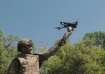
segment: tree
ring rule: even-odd
[[[88,41],[90,40],[90,44],[92,42],[94,42],[90,45],[102,48],[105,48],[105,32],[92,32],[90,33],[86,33],[83,38],[83,40],[87,42]],[[87,44],[89,44],[88,42]]]
[[[95,34],[92,33],[86,34],[83,39],[83,40],[80,41],[74,44],[72,44],[68,43],[64,46],[57,52],[55,56],[53,56],[46,61],[42,67],[42,71],[44,71],[40,74],[104,74],[105,72],[105,51],[102,46],[101,48],[100,45],[100,40],[99,42],[95,41],[99,38],[102,39],[104,39],[104,35],[101,36],[103,37],[101,37],[98,35],[97,36],[97,32],[93,33]],[[103,34],[103,33],[99,33],[99,34]]]
[[[1,30],[0,33],[0,74],[5,74],[8,67],[8,65],[13,57],[17,54],[16,47],[14,46],[14,42],[16,42],[17,38],[16,37],[12,35],[4,36],[4,34]]]

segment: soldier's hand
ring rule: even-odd
[[[67,30],[67,32],[71,32],[75,29],[72,27],[68,27]]]

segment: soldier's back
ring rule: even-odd
[[[20,74],[39,74],[39,56],[38,55],[26,54],[24,55],[20,55],[18,58],[18,59],[20,63]]]
[[[8,70],[10,70],[8,74],[39,74],[39,56],[38,55],[26,54],[19,54],[13,61],[11,65],[10,64],[10,69]]]

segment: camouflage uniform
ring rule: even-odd
[[[17,56],[12,62],[9,67],[8,72],[7,74],[39,74],[39,67],[41,67],[41,64],[51,56],[62,46],[66,43],[66,41],[69,37],[72,32],[66,32],[62,38],[52,47],[49,49],[47,49],[49,50],[44,53],[40,54],[35,53],[37,54],[29,54],[31,53],[26,54],[22,53],[18,55]],[[24,43],[25,41],[25,40],[20,40]],[[26,41],[26,42],[30,42],[28,41]],[[18,50],[20,51],[19,48]]]

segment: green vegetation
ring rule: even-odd
[[[17,53],[16,47],[14,45],[17,39],[15,36],[11,35],[5,36],[1,30],[0,33],[0,74],[6,74],[6,71],[10,62]]]
[[[55,56],[53,56],[46,61],[43,65],[41,72],[41,74],[105,74],[105,53],[104,44],[105,46],[104,42],[100,42],[105,40],[105,33],[103,32],[94,32],[92,33],[86,33],[82,39],[82,40],[76,43],[77,44],[72,44],[68,43],[64,46],[57,52]]]
[[[105,74],[105,32],[93,32],[91,33],[86,33],[82,39],[74,44],[72,44],[68,42],[63,46],[62,47],[59,51],[55,53],[55,55],[51,57],[46,61],[45,62],[42,66],[41,69],[41,74]],[[1,30],[0,33],[0,74],[5,74],[7,69],[10,62],[15,56],[17,54],[17,50],[15,45],[15,41],[16,42],[18,38],[12,35],[5,36]],[[42,47],[41,52],[45,51],[44,47],[43,49]]]

